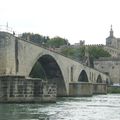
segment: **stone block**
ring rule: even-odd
[[[103,83],[94,83],[93,86],[93,94],[107,94],[107,84]]]
[[[13,103],[30,102],[56,102],[56,85],[54,84],[49,84],[45,81],[42,80],[38,78],[31,78],[27,79],[23,76],[0,76],[0,102],[8,102]]]
[[[69,96],[75,96],[73,97],[84,96],[92,96],[92,83],[82,82],[78,82],[74,83],[70,83],[69,86]]]

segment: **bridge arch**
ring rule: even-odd
[[[96,80],[97,83],[102,83],[102,78],[100,74],[99,74],[97,78],[97,82]]]
[[[85,70],[82,70],[79,76],[78,81],[81,82],[89,82],[87,74]]]
[[[46,54],[41,56],[40,56],[36,59],[34,64],[29,75],[30,77],[39,78],[43,79],[48,81],[48,83],[55,83],[57,86],[57,96],[66,96],[67,93],[66,88],[66,87],[63,75],[59,64],[55,58],[56,57],[51,56],[53,55]]]

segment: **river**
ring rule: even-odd
[[[0,120],[107,120],[120,120],[120,94],[109,94],[105,95],[96,95],[92,97],[68,97],[58,98],[56,103],[36,104],[0,104]]]

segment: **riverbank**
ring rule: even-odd
[[[112,86],[108,86],[108,88],[107,92],[110,93],[120,93],[120,86],[110,85]]]

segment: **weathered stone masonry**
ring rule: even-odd
[[[85,84],[80,83],[81,81],[83,82],[87,82],[86,85],[89,83],[97,83],[99,77],[100,75],[101,81],[102,83],[106,83],[106,80],[109,80],[109,76],[106,75],[99,71],[86,66],[77,61],[68,58],[53,51],[48,50],[28,41],[23,40],[20,38],[14,36],[14,35],[4,32],[0,32],[0,76],[1,74],[0,81],[0,101],[13,102],[36,102],[55,101],[56,97],[56,95],[59,96],[81,96],[89,93],[89,90],[84,92],[85,86]],[[26,77],[30,77],[30,74],[32,70],[36,63],[37,62],[41,62],[41,63],[44,67],[46,73],[50,73],[52,71],[55,74],[45,74],[49,76],[48,77],[49,84],[40,80],[32,78],[26,79]],[[83,91],[78,91],[73,89],[76,84],[77,88],[75,89],[81,90],[81,87]],[[52,83],[57,83],[57,91],[56,93],[56,88],[54,84]],[[90,84],[90,86],[91,90],[93,89],[92,88]],[[47,61],[44,64],[43,61]],[[92,91],[90,93],[91,96],[92,92]]]
[[[23,76],[0,76],[0,102],[18,102],[16,103],[25,102],[55,102],[56,100],[56,85],[54,84],[48,84],[47,82],[40,80],[42,79],[34,78],[26,78]]]

